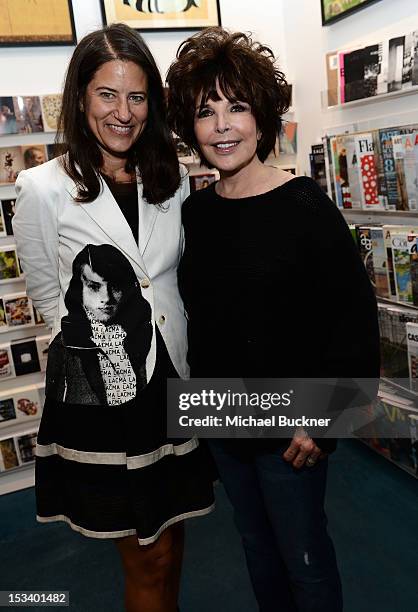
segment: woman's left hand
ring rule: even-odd
[[[299,469],[304,465],[312,467],[319,461],[327,456],[315,443],[302,428],[297,429],[289,446],[283,455],[284,459],[292,464],[294,468]]]

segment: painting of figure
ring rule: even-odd
[[[209,26],[220,25],[219,0],[101,0],[103,17],[105,23],[123,22],[132,27],[142,31],[153,30],[197,30]]]

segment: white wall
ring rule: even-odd
[[[252,31],[257,39],[271,46],[276,54],[290,81],[295,83],[294,105],[296,110],[296,119],[299,123],[299,152],[298,159],[301,172],[309,172],[308,156],[311,144],[319,141],[326,128],[341,125],[359,124],[363,121],[384,121],[388,124],[418,120],[418,95],[378,102],[350,109],[326,111],[321,108],[320,90],[326,90],[325,52],[364,42],[377,42],[383,37],[406,33],[418,28],[418,0],[383,0],[331,26],[321,28],[320,0],[220,0],[222,24],[233,30]],[[50,93],[60,91],[67,63],[72,52],[72,47],[36,47],[30,48],[0,48],[0,95]],[[181,41],[188,36],[188,32],[156,32],[143,34],[164,75]],[[78,38],[101,25],[101,14],[98,0],[72,0]]]
[[[73,49],[69,47],[33,47],[29,48],[0,48],[0,95],[33,94],[42,94],[60,91],[65,73],[65,69]],[[282,26],[282,0],[259,0],[260,10],[255,12],[253,0],[220,0],[222,24],[229,29],[251,31],[263,42],[272,46],[275,53],[284,58],[284,44]],[[155,57],[163,75],[165,74],[181,41],[190,36],[190,32],[165,32],[145,33],[144,37]],[[101,26],[102,22],[99,0],[73,0],[74,16],[78,40],[87,33]]]

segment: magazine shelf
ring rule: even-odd
[[[418,306],[414,305],[389,299],[378,296],[376,296],[378,303],[386,304],[390,306],[390,305],[398,307],[402,307],[408,310],[418,310]]]
[[[28,463],[17,468],[1,474],[0,483],[0,496],[9,493],[17,491],[34,486],[35,482],[35,470],[34,463]]]
[[[380,446],[376,440],[370,439],[356,438],[372,450],[389,461],[393,464],[402,469],[407,473],[413,476],[418,480],[418,472],[416,467],[407,465],[403,462],[395,459],[390,456],[391,450],[385,446]]]
[[[418,477],[418,421],[417,394],[390,379],[382,378],[379,390],[378,397],[368,409],[369,415],[375,417],[363,427],[361,435],[352,434],[358,439],[402,469],[413,476]]]
[[[399,379],[393,379],[382,376],[380,380],[381,382],[378,395],[384,399],[389,397],[392,393],[396,402],[407,405],[409,410],[418,414],[418,393],[410,389],[409,386],[405,386],[409,380]]]
[[[37,431],[43,406],[44,388],[44,374],[49,338],[49,332],[27,297],[24,276],[21,272],[15,247],[11,221],[14,211],[15,187],[11,184],[0,186],[0,228],[1,232],[0,243],[0,440],[0,495],[34,485],[34,452]],[[34,140],[38,135],[12,135],[21,142],[24,138],[28,137]],[[0,147],[3,140],[10,136],[0,138]],[[51,134],[40,134],[50,138]]]
[[[418,221],[418,211],[385,210],[379,209],[374,210],[350,209],[339,209],[348,218],[350,222],[354,222],[354,218],[358,216],[361,223],[363,223],[367,220],[374,223],[379,223],[379,217],[382,217],[382,224],[386,224],[390,221],[390,224],[404,224],[406,219],[414,219]]]
[[[328,104],[329,96],[331,92],[327,90],[321,92],[321,106],[324,111],[333,111],[353,108],[356,107],[369,105],[377,102],[399,98],[401,98],[412,95],[418,94],[418,85],[416,86],[412,86],[406,89],[389,92],[375,95],[347,102],[338,103],[331,105]]]

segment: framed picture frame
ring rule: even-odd
[[[0,15],[0,46],[17,47],[24,46],[64,46],[77,44],[73,11],[71,0],[44,0],[40,3],[26,0],[3,0]],[[26,19],[21,19],[24,14]]]
[[[198,30],[211,26],[221,25],[219,0],[101,0],[102,16],[104,25],[117,22],[121,22],[133,28],[143,32],[157,31]]]
[[[330,25],[366,7],[379,1],[380,0],[320,0],[321,4],[322,24],[324,26]]]

